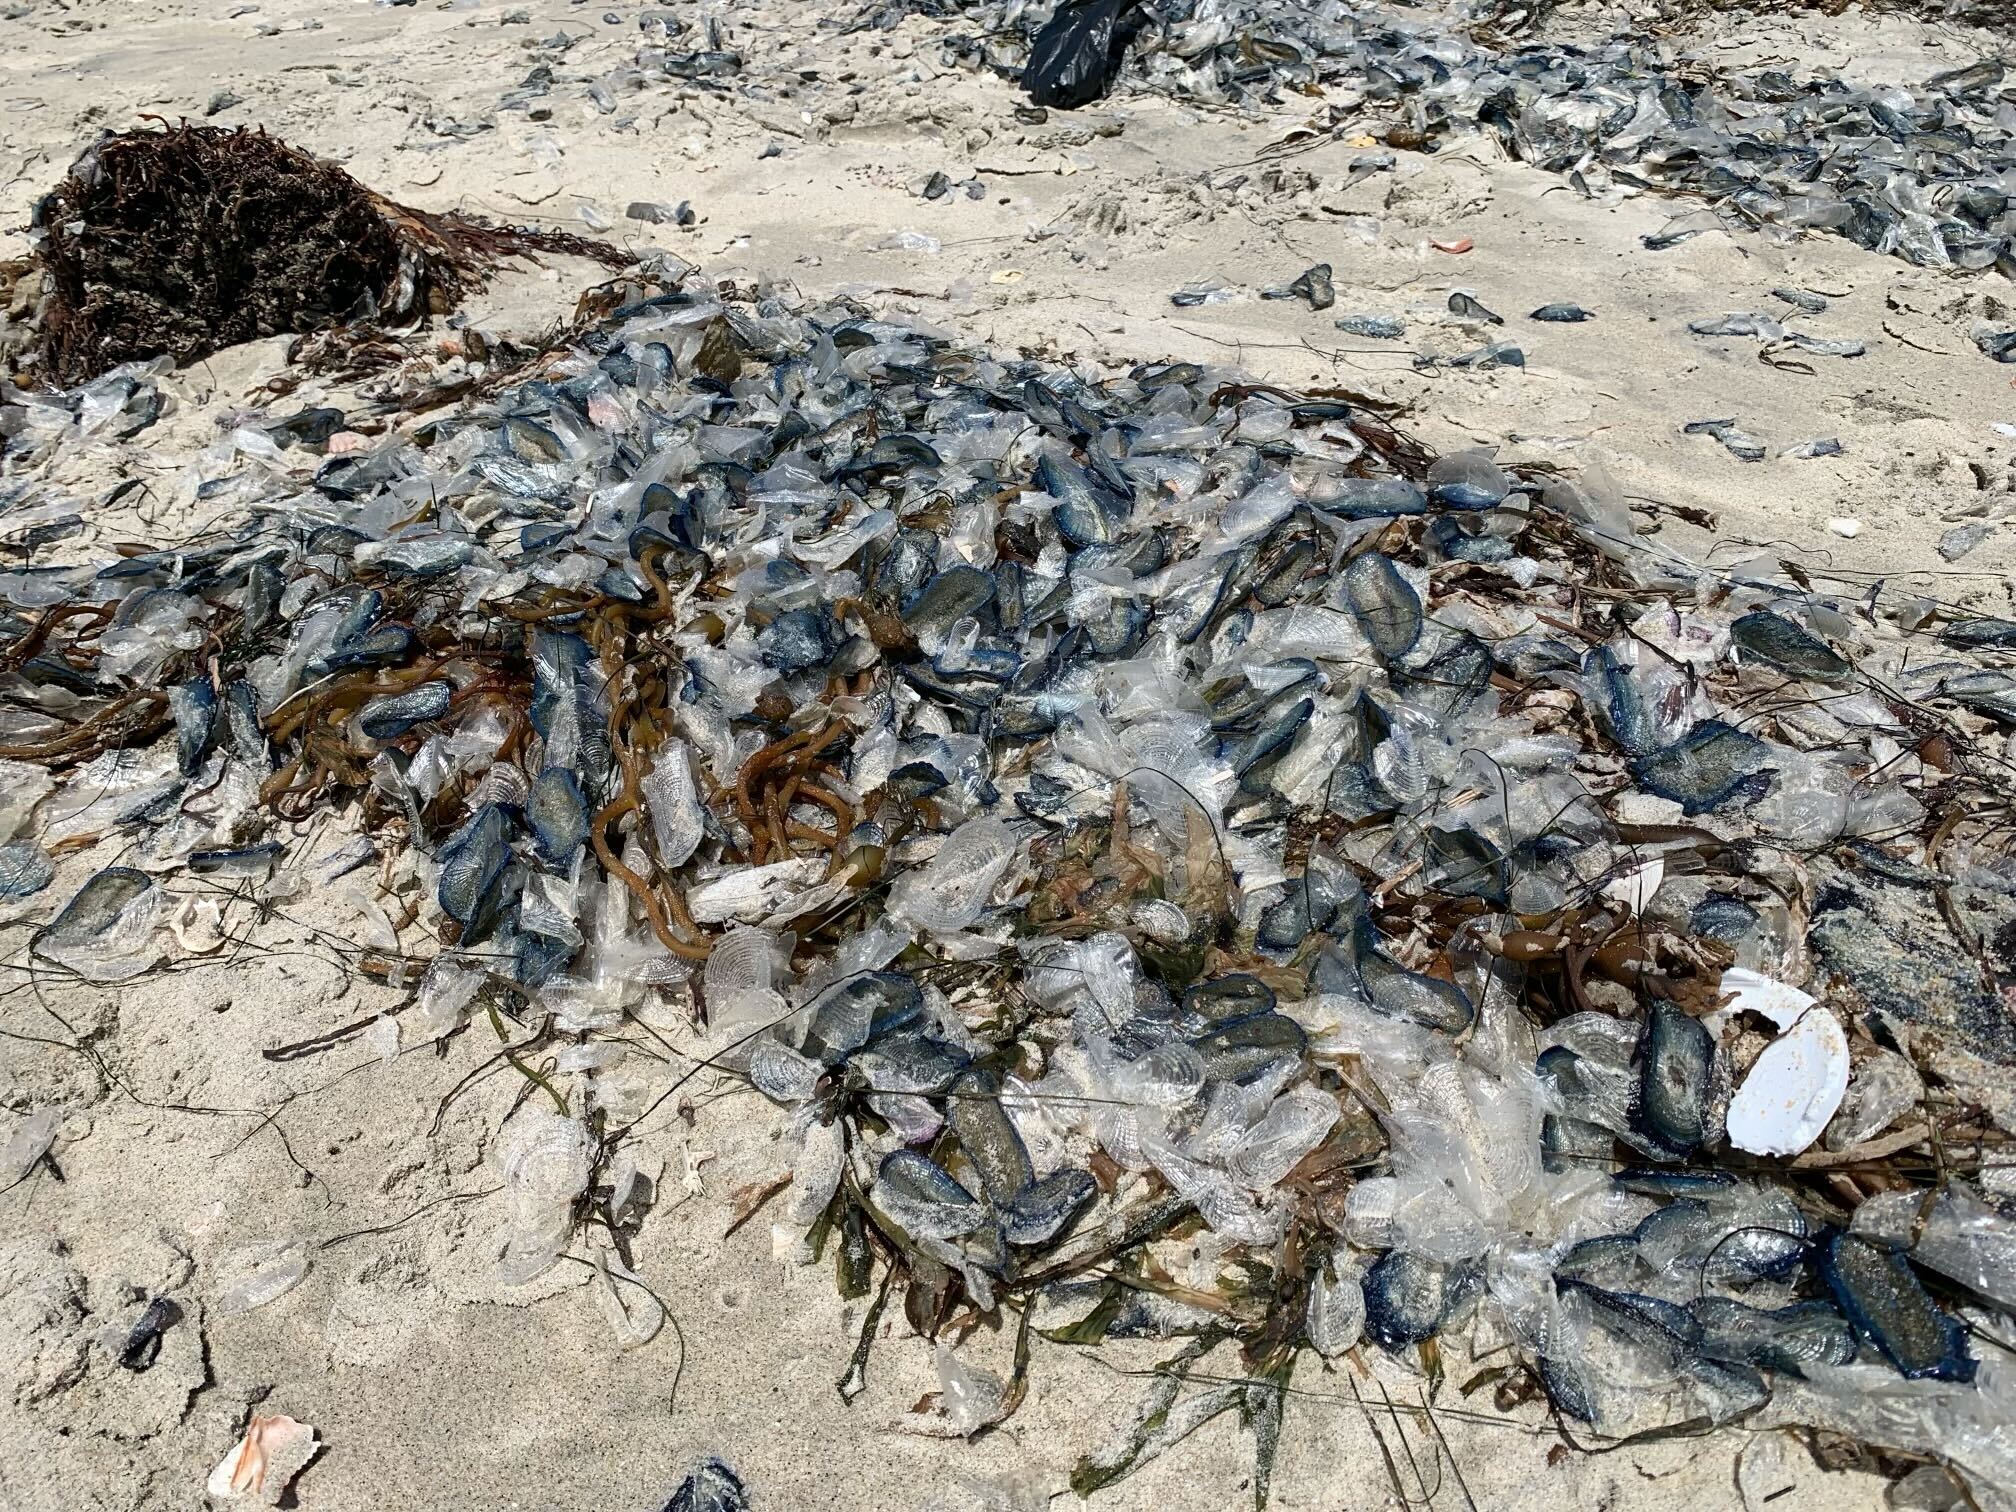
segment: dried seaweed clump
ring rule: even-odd
[[[573,237],[492,227],[397,206],[342,170],[261,131],[184,125],[108,135],[81,156],[65,179],[37,205],[32,225],[45,293],[22,366],[44,384],[75,386],[121,363],[166,354],[182,364],[247,340],[368,320],[406,321],[452,310],[504,258],[544,251],[586,255],[614,265],[626,260],[614,248]]]

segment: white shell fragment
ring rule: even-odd
[[[1654,859],[1610,880],[1602,889],[1604,896],[1627,908],[1634,914],[1644,914],[1664,881],[1665,867],[1663,860]]]
[[[1754,1154],[1789,1157],[1803,1152],[1818,1139],[1843,1101],[1849,1077],[1849,1048],[1836,1013],[1799,990],[1746,970],[1726,971],[1721,983],[1725,995],[1734,994],[1732,1007],[1758,1012],[1778,1023],[1784,1032],[1756,1059],[1731,1102],[1727,1116],[1727,1135],[1734,1146]]]
[[[1723,973],[1719,986],[1730,1013],[1753,1012],[1768,1018],[1782,1031],[1791,1028],[1817,1001],[1804,991],[1746,968],[1732,968]]]
[[[222,908],[217,900],[210,898],[187,897],[166,915],[166,926],[184,953],[191,955],[209,954],[221,948],[227,938],[223,927]]]
[[[279,1503],[293,1479],[305,1468],[322,1446],[313,1428],[283,1414],[254,1415],[240,1440],[210,1474],[204,1490],[209,1497],[273,1506]]]

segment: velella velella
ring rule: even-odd
[[[8,903],[37,910],[36,969],[116,982],[193,934],[190,899],[279,891],[312,863],[298,820],[346,805],[368,847],[312,860],[315,877],[393,880],[414,933],[368,959],[407,993],[387,1053],[491,1024],[546,1037],[503,1146],[506,1282],[526,1285],[582,1238],[590,1206],[644,1210],[648,1182],[615,1166],[645,1102],[683,1071],[615,1073],[633,1028],[684,1014],[664,1053],[741,1083],[792,1171],[767,1218],[780,1255],[832,1262],[850,1298],[898,1286],[933,1320],[1023,1308],[1055,1337],[1236,1339],[1279,1372],[1302,1350],[1411,1370],[1492,1331],[1509,1372],[1606,1433],[1755,1411],[1790,1379],[1818,1391],[1850,1367],[1970,1389],[1965,1344],[1948,1282],[1966,1257],[1944,1229],[1922,1251],[1844,1228],[1827,1118],[1800,1150],[1755,1157],[1726,1138],[1731,1089],[1770,1065],[1755,1012],[1723,989],[1732,967],[1801,983],[1855,1044],[1852,1150],[1911,1131],[1876,1052],[1903,1060],[1911,972],[1851,919],[1917,933],[1955,887],[1993,921],[2009,878],[1979,834],[1964,873],[1941,872],[1932,836],[1991,789],[2005,738],[2002,633],[1976,615],[1904,626],[1823,585],[1701,567],[1632,534],[1628,511],[1487,450],[1432,457],[1366,395],[1272,392],[1200,363],[1080,371],[977,351],[919,323],[678,280],[637,284],[530,373],[421,436],[387,433],[308,488],[259,459],[235,459],[259,505],[172,561],[131,556],[111,578],[81,563],[56,587],[122,608],[131,661],[51,622],[56,654],[8,707],[25,723],[43,686],[123,742],[60,734],[21,775]],[[1958,941],[1928,958],[1977,1024],[1997,1002]],[[624,1339],[649,1330],[637,1285],[597,1250]],[[54,878],[80,836],[130,846],[132,863]],[[51,582],[8,579],[9,612],[29,624]]]

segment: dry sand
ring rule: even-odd
[[[1322,101],[1252,119],[1130,99],[1024,127],[1003,81],[940,71],[932,24],[843,37],[818,25],[827,9],[780,0],[719,10],[762,90],[646,89],[598,113],[586,87],[638,45],[634,5],[173,0],[3,0],[0,13],[0,256],[18,254],[29,206],[98,130],[219,109],[215,121],[264,125],[408,203],[581,229],[583,207],[716,273],[861,296],[999,346],[1108,364],[1157,357],[1235,360],[1274,382],[1355,387],[1413,403],[1409,426],[1431,443],[1502,442],[1507,457],[1606,466],[1674,542],[1733,563],[1763,549],[1850,582],[1909,573],[1941,595],[2007,614],[2016,525],[1949,566],[1935,544],[1952,525],[2010,515],[2016,393],[1967,336],[2007,295],[1999,278],[1949,279],[1830,240],[1785,245],[1712,233],[1656,255],[1638,244],[1670,209],[1651,197],[1598,205],[1548,176],[1462,145],[1343,188],[1351,147],[1255,162]],[[903,1431],[905,1411],[935,1384],[928,1344],[886,1323],[863,1398],[846,1407],[834,1391],[861,1314],[836,1298],[829,1272],[774,1259],[764,1215],[728,1237],[733,1192],[777,1172],[780,1114],[752,1092],[699,1077],[645,1125],[642,1149],[664,1172],[635,1260],[677,1322],[643,1350],[620,1350],[577,1265],[526,1297],[492,1281],[493,1135],[525,1084],[493,1066],[433,1126],[442,1095],[494,1056],[483,1025],[382,1066],[354,1038],[319,1056],[275,1063],[261,1053],[354,1022],[401,1001],[342,968],[367,923],[345,888],[305,891],[269,913],[234,901],[226,924],[247,940],[121,991],[27,982],[19,922],[5,930],[17,983],[0,1002],[0,1140],[32,1109],[63,1109],[56,1166],[0,1196],[0,1509],[192,1508],[251,1402],[316,1424],[329,1446],[297,1483],[305,1509],[655,1509],[697,1452],[727,1456],[766,1509],[1065,1508],[1069,1465],[1123,1418],[1158,1350],[1087,1355],[1039,1344],[1030,1401],[1001,1431],[973,1446]],[[1507,1416],[1444,1381],[1425,1420],[1426,1384],[1387,1361],[1297,1373],[1272,1503],[1281,1509],[1393,1507],[1386,1455],[1418,1508],[1878,1507],[1880,1481],[1826,1470],[1789,1434],[1739,1431],[1591,1456],[1570,1453],[1531,1406]],[[1839,64],[1857,76],[1908,79],[1973,60],[1985,35],[1854,15],[1723,26],[1733,57]],[[120,464],[145,480],[173,477],[281,359],[276,341],[219,356],[171,380],[182,406]],[[1093,1504],[1203,1512],[1251,1506],[1251,1440],[1227,1417]],[[1759,363],[1755,341],[1690,336],[1688,319],[1772,306],[1767,290],[1791,282],[1834,301],[1806,330],[1869,341],[1869,354],[1784,373]],[[236,1246],[276,1237],[322,1244],[306,1283],[270,1307],[231,1317],[210,1308]],[[1414,372],[1407,353],[1478,345],[1443,312],[1452,287],[1503,313],[1529,359],[1524,373]],[[505,277],[471,312],[485,329],[533,331],[564,318],[593,270],[563,265]],[[1170,291],[1210,275],[1257,290],[1323,259],[1336,268],[1337,309],[1317,316],[1296,300],[1171,309]],[[190,1312],[146,1375],[119,1370],[108,1345],[161,1290]],[[1773,447],[1838,436],[1843,456],[1743,464],[1682,421],[1731,415]],[[542,60],[555,70],[550,121],[494,108]],[[145,498],[98,522],[97,544],[191,526],[149,514]],[[1331,318],[1358,310],[1409,316],[1406,342],[1343,338]],[[685,232],[624,221],[630,200],[691,201],[700,222]],[[1595,323],[1536,326],[1523,315],[1545,301],[1580,301]],[[110,843],[75,858],[29,918],[114,854]],[[916,190],[938,169],[987,189],[927,203]],[[639,1095],[671,1080],[640,1035]],[[934,253],[883,245],[902,229],[938,239]],[[76,457],[57,476],[102,477],[106,458]],[[579,42],[558,59],[530,45],[562,31]],[[684,1015],[668,1004],[654,1027],[678,1043]],[[1712,511],[1712,539],[1669,507]],[[1429,238],[1474,240],[1462,257],[1431,251]],[[1008,1337],[968,1344],[1005,1367]]]

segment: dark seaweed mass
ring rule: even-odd
[[[165,354],[183,363],[252,339],[333,325],[390,291],[399,267],[400,245],[369,191],[348,174],[270,136],[212,127],[187,126],[164,132],[137,132],[109,138],[84,155],[35,213],[53,303],[46,313],[48,377],[65,385],[80,382],[121,362]]]

